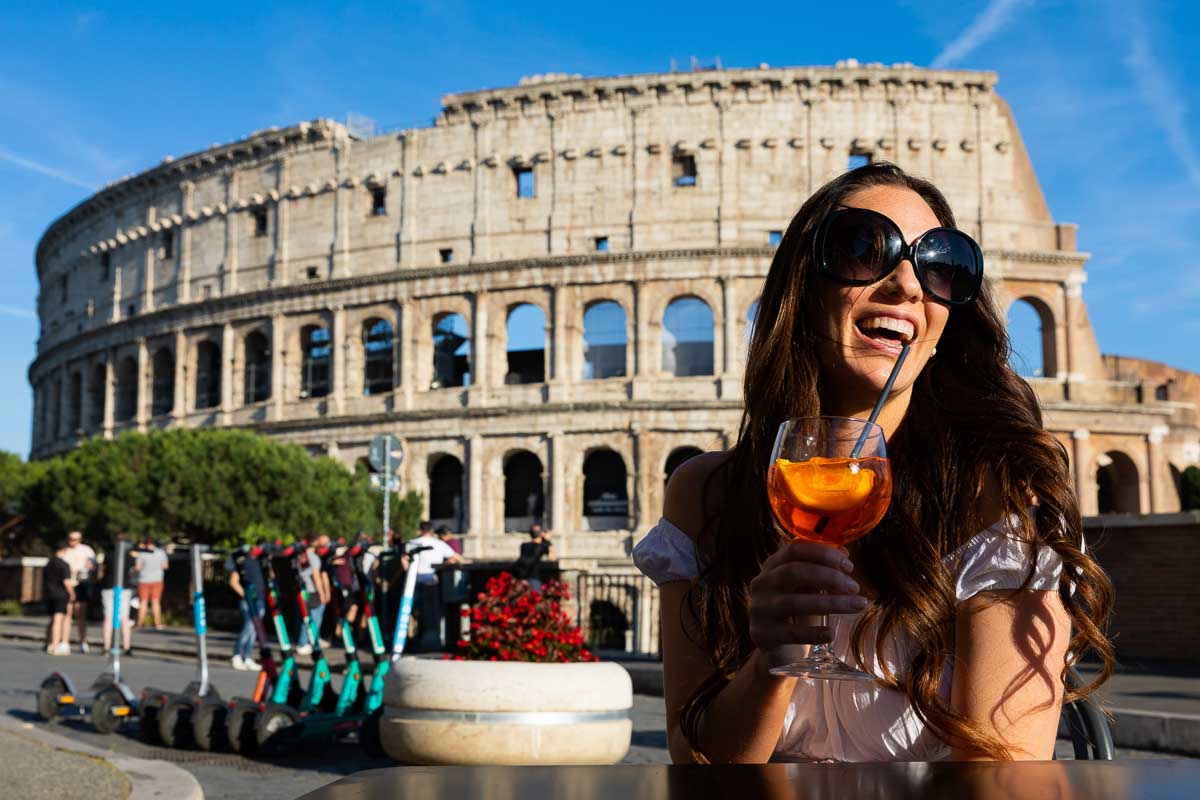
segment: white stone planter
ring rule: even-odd
[[[611,764],[621,760],[628,751],[631,735],[632,682],[627,672],[615,663],[544,664],[540,663],[451,661],[402,658],[387,676],[380,732],[383,749],[396,760],[410,764]]]

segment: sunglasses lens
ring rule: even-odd
[[[916,258],[928,290],[939,299],[951,302],[964,302],[973,298],[978,289],[983,268],[981,256],[973,241],[963,233],[953,230],[937,230],[929,233],[922,238],[917,247]]]
[[[822,256],[826,268],[836,276],[844,280],[859,283],[870,283],[878,279],[897,259],[902,245],[899,234],[888,225],[886,220],[876,215],[852,209],[836,213],[831,217],[825,235]]]

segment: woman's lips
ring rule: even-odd
[[[857,325],[852,326],[856,336],[864,343],[868,346],[879,351],[894,357],[898,357],[902,349],[901,342],[884,339],[878,339],[869,337],[860,330]]]

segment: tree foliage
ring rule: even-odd
[[[1183,510],[1200,510],[1200,467],[1192,465],[1186,468],[1183,472],[1181,478],[1180,492],[1181,506]]]
[[[364,475],[352,473],[330,458],[313,456],[298,445],[284,444],[247,431],[223,429],[194,430],[176,429],[145,434],[125,433],[111,440],[93,439],[65,455],[42,463],[18,502],[41,539],[51,540],[74,528],[84,531],[89,540],[105,543],[119,531],[163,537],[182,534],[195,541],[211,543],[241,541],[274,533],[281,537],[304,536],[326,533],[334,537],[379,532],[383,500]],[[424,504],[420,495],[410,491],[403,499],[393,494],[393,527],[409,536],[414,530]]]

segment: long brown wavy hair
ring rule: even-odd
[[[1103,663],[1095,681],[1068,691],[1067,700],[1091,694],[1111,674],[1114,653],[1104,631],[1114,598],[1111,583],[1099,565],[1083,551],[1082,523],[1064,446],[1044,428],[1035,392],[1009,367],[1010,343],[988,286],[973,304],[952,308],[936,353],[916,379],[906,415],[888,443],[894,484],[891,505],[880,525],[861,541],[855,559],[879,597],[862,615],[852,634],[852,650],[861,663],[865,633],[878,623],[875,646],[905,635],[911,642],[912,661],[899,674],[885,673],[881,685],[904,692],[920,718],[944,744],[995,758],[1012,758],[1003,740],[950,707],[937,693],[945,667],[953,652],[956,605],[954,567],[941,560],[995,520],[982,518],[978,502],[987,480],[996,479],[1003,495],[1003,514],[1014,514],[1033,548],[1051,548],[1065,563],[1058,591],[1075,629],[1061,676],[1085,651],[1093,651]],[[849,171],[820,188],[794,216],[776,252],[763,287],[744,380],[745,405],[733,453],[707,479],[720,481],[720,513],[707,515],[696,542],[704,568],[684,607],[696,620],[684,630],[697,630],[714,669],[685,705],[680,726],[696,757],[697,728],[703,711],[755,649],[749,635],[749,585],[763,563],[784,541],[773,522],[766,489],[766,474],[778,426],[788,418],[820,414],[817,324],[821,314],[814,261],[814,239],[820,221],[857,191],[874,186],[906,187],[923,198],[943,226],[956,226],[947,199],[933,184],[882,162]],[[1031,662],[1049,644],[1029,643]],[[1023,588],[1034,577],[1032,560]],[[1028,510],[1034,497],[1038,513]]]

